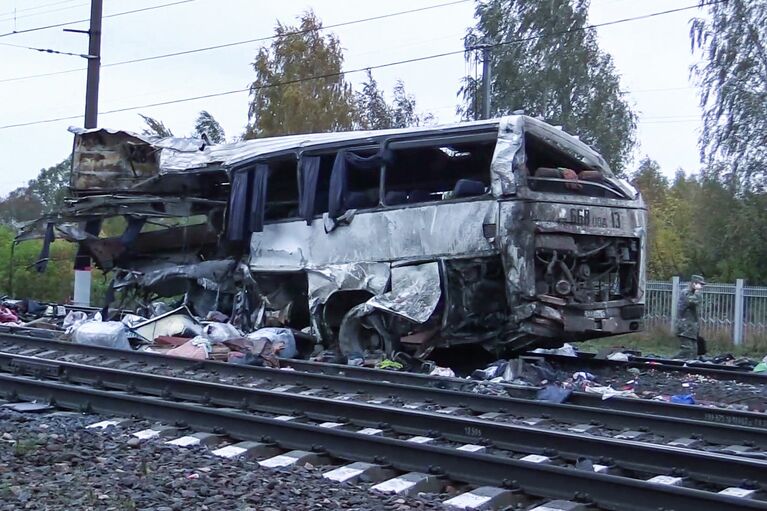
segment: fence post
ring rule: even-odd
[[[672,278],[671,306],[671,330],[675,331],[676,326],[677,314],[677,308],[679,299],[680,287],[680,279],[677,275]]]
[[[733,333],[733,340],[735,345],[738,346],[743,343],[744,325],[744,279],[736,279],[734,310]]]

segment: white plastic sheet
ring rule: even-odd
[[[99,321],[88,321],[82,323],[75,328],[72,333],[72,342],[78,344],[98,346],[128,350],[132,349],[128,339],[128,329],[123,323],[116,321],[103,322]]]

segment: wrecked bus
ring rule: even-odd
[[[318,343],[350,358],[372,351],[404,351],[423,357],[434,349],[474,343],[496,353],[638,331],[643,323],[646,256],[646,208],[633,186],[614,176],[601,156],[576,138],[528,116],[515,115],[497,119],[444,126],[360,132],[296,135],[209,146],[203,141],[188,139],[150,139],[125,132],[78,130],[73,161],[73,200],[54,220],[68,238],[79,242],[102,269],[114,271],[113,289],[132,292],[136,299],[179,295],[200,317],[215,309],[227,313],[242,330],[281,325],[311,333]],[[115,215],[126,218],[122,235],[102,239],[84,227]],[[158,227],[158,217],[184,220]]]

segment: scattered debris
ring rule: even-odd
[[[455,377],[455,373],[451,368],[441,367],[436,366],[429,374],[432,376]]]

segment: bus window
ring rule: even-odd
[[[380,202],[380,174],[384,156],[378,147],[371,148],[357,148],[343,149],[337,152],[335,156],[330,182],[328,205],[328,213],[333,218],[337,218],[350,209],[368,209],[377,207]]]
[[[299,217],[299,198],[296,161],[294,157],[267,161],[269,169],[264,217],[265,221],[272,221]]]
[[[490,166],[495,145],[495,139],[483,141],[448,143],[436,139],[433,144],[417,147],[396,149],[399,144],[392,144],[393,163],[386,166],[384,204],[388,206],[474,197],[487,194],[490,186]]]
[[[347,173],[347,193],[345,202],[345,206],[349,209],[366,209],[378,207],[380,202],[380,162],[374,162],[375,168],[358,168],[353,164],[349,166]],[[377,154],[377,151],[355,151],[356,156],[369,157]]]

